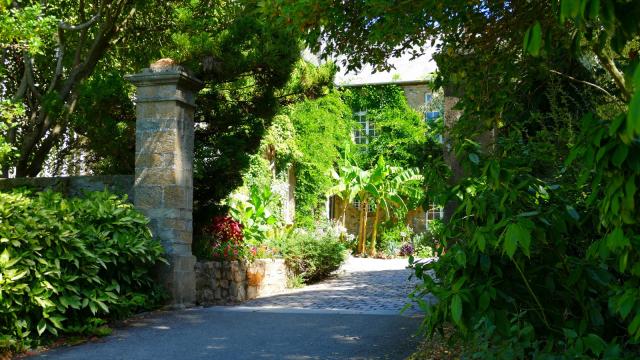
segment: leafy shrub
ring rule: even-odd
[[[233,218],[242,224],[242,229],[246,242],[251,245],[260,245],[266,241],[268,233],[279,227],[281,221],[276,213],[278,197],[274,194],[269,186],[260,187],[256,186],[250,186],[248,195],[237,193],[231,196],[229,203],[230,207],[230,212]]]
[[[152,238],[147,226],[148,220],[125,201],[107,192],[88,193],[85,198],[64,199],[61,194],[49,191],[34,194],[24,191],[15,191],[11,193],[0,193],[0,313],[0,347],[16,347],[62,333],[83,333],[103,323],[99,318],[124,316],[138,310],[152,306],[161,300],[161,293],[152,278],[152,269],[158,261],[162,261],[163,247]]]
[[[426,304],[425,330],[433,333],[449,322],[456,325],[475,358],[559,358],[559,353],[566,358],[638,358],[640,338],[640,279],[638,221],[638,157],[629,155],[640,150],[637,143],[626,144],[621,141],[626,131],[623,116],[612,122],[601,121],[592,115],[585,115],[576,143],[550,178],[537,177],[546,167],[537,165],[535,174],[528,162],[539,160],[529,155],[538,144],[521,142],[517,136],[498,139],[497,146],[507,149],[496,153],[509,155],[502,158],[496,155],[474,162],[471,157],[470,174],[451,190],[451,197],[460,200],[442,239],[447,253],[440,251],[438,261],[416,265],[416,273],[424,282],[419,297],[428,292],[437,297],[438,303]],[[541,154],[540,161],[546,161],[549,155]]]
[[[397,256],[403,244],[409,240],[413,234],[413,230],[402,222],[397,222],[399,223],[384,226],[381,232],[380,238],[377,244],[377,249],[383,251],[390,256]]]
[[[330,273],[338,269],[346,259],[346,248],[344,242],[335,237],[329,235],[317,232],[310,232],[302,229],[298,229],[291,233],[285,246],[282,250],[287,266],[293,271],[294,275],[298,275],[302,277],[306,283],[317,281],[327,277]]]
[[[429,222],[428,230],[423,233],[417,234],[413,237],[413,243],[415,247],[414,256],[421,258],[430,258],[435,256],[436,249],[441,248],[441,240],[444,235],[445,227],[444,223],[440,220],[435,219]]]
[[[434,247],[434,243],[432,240],[432,233],[428,231],[426,232],[414,235],[412,239],[412,243],[414,246],[414,251],[413,255],[418,258],[430,258],[435,256]]]

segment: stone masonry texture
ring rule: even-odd
[[[257,259],[251,262],[241,261],[199,261],[196,265],[196,304],[205,306],[214,305],[225,305],[239,303],[262,296],[268,296],[281,293],[286,290],[288,272],[283,259]]]
[[[192,306],[195,302],[195,258],[191,253],[192,231],[193,182],[193,156],[195,95],[202,86],[201,82],[193,77],[183,68],[175,65],[159,66],[152,65],[152,69],[145,69],[140,73],[128,76],[127,79],[136,85],[136,137],[134,194],[136,207],[150,218],[150,226],[153,234],[164,246],[169,265],[160,265],[158,271],[160,280],[169,291],[172,304],[178,306]]]

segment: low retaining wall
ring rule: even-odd
[[[133,201],[133,191],[134,177],[131,175],[106,175],[102,176],[80,176],[62,177],[20,178],[0,179],[0,191],[8,191],[15,188],[24,187],[30,188],[36,191],[41,191],[46,189],[50,189],[62,193],[66,196],[81,196],[84,191],[102,191],[106,188],[112,192],[120,195],[127,194],[130,201]]]
[[[279,293],[286,289],[288,272],[283,259],[257,259],[250,263],[239,261],[198,261],[195,266],[196,278],[196,301],[198,305],[221,305],[241,302],[261,296],[266,296]]]

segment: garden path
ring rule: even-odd
[[[206,308],[195,308],[177,311],[159,311],[135,317],[129,320],[124,328],[117,328],[111,336],[77,346],[61,348],[33,355],[33,358],[62,359],[151,359],[155,360],[186,359],[404,359],[416,349],[419,339],[415,335],[421,318],[410,311],[401,316],[398,312],[404,305],[415,280],[407,280],[411,272],[405,268],[407,260],[383,260],[351,258],[336,276],[326,281],[282,294],[256,299],[239,306],[222,306]]]
[[[393,259],[387,260],[350,257],[337,273],[330,279],[298,289],[293,289],[281,294],[255,299],[243,304],[242,308],[269,310],[279,309],[290,310],[294,309],[338,311],[345,313],[379,314],[398,315],[400,311],[407,303],[407,295],[414,289],[416,282],[415,278],[409,279],[412,272],[406,268],[408,263],[406,259]],[[413,306],[406,310],[405,315],[414,314],[418,311]]]

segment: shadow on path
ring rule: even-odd
[[[403,359],[415,349],[418,340],[414,335],[420,320],[416,318],[393,316],[297,313],[241,312],[220,311],[213,307],[153,314],[143,318],[134,319],[127,328],[115,331],[113,335],[98,342],[67,348],[56,349],[33,357],[48,359],[260,359]]]
[[[419,340],[414,336],[422,319],[418,316],[396,316],[408,300],[407,296],[414,288],[417,280],[408,280],[412,270],[405,269],[403,261],[349,258],[341,274],[322,282],[285,293],[256,299],[235,307],[196,308],[179,311],[156,312],[130,319],[127,327],[115,330],[113,335],[92,343],[66,348],[61,348],[33,356],[33,358],[78,360],[93,359],[151,359],[155,360],[178,359],[404,359],[415,349]],[[405,315],[416,315],[410,309]]]
[[[284,293],[258,298],[242,304],[243,307],[289,308],[308,309],[344,310],[365,313],[393,314],[399,315],[401,310],[409,301],[408,294],[415,289],[416,281],[408,279],[411,272],[405,269],[399,270],[363,271],[353,272],[316,284]],[[416,308],[406,310],[405,314],[416,314]]]

